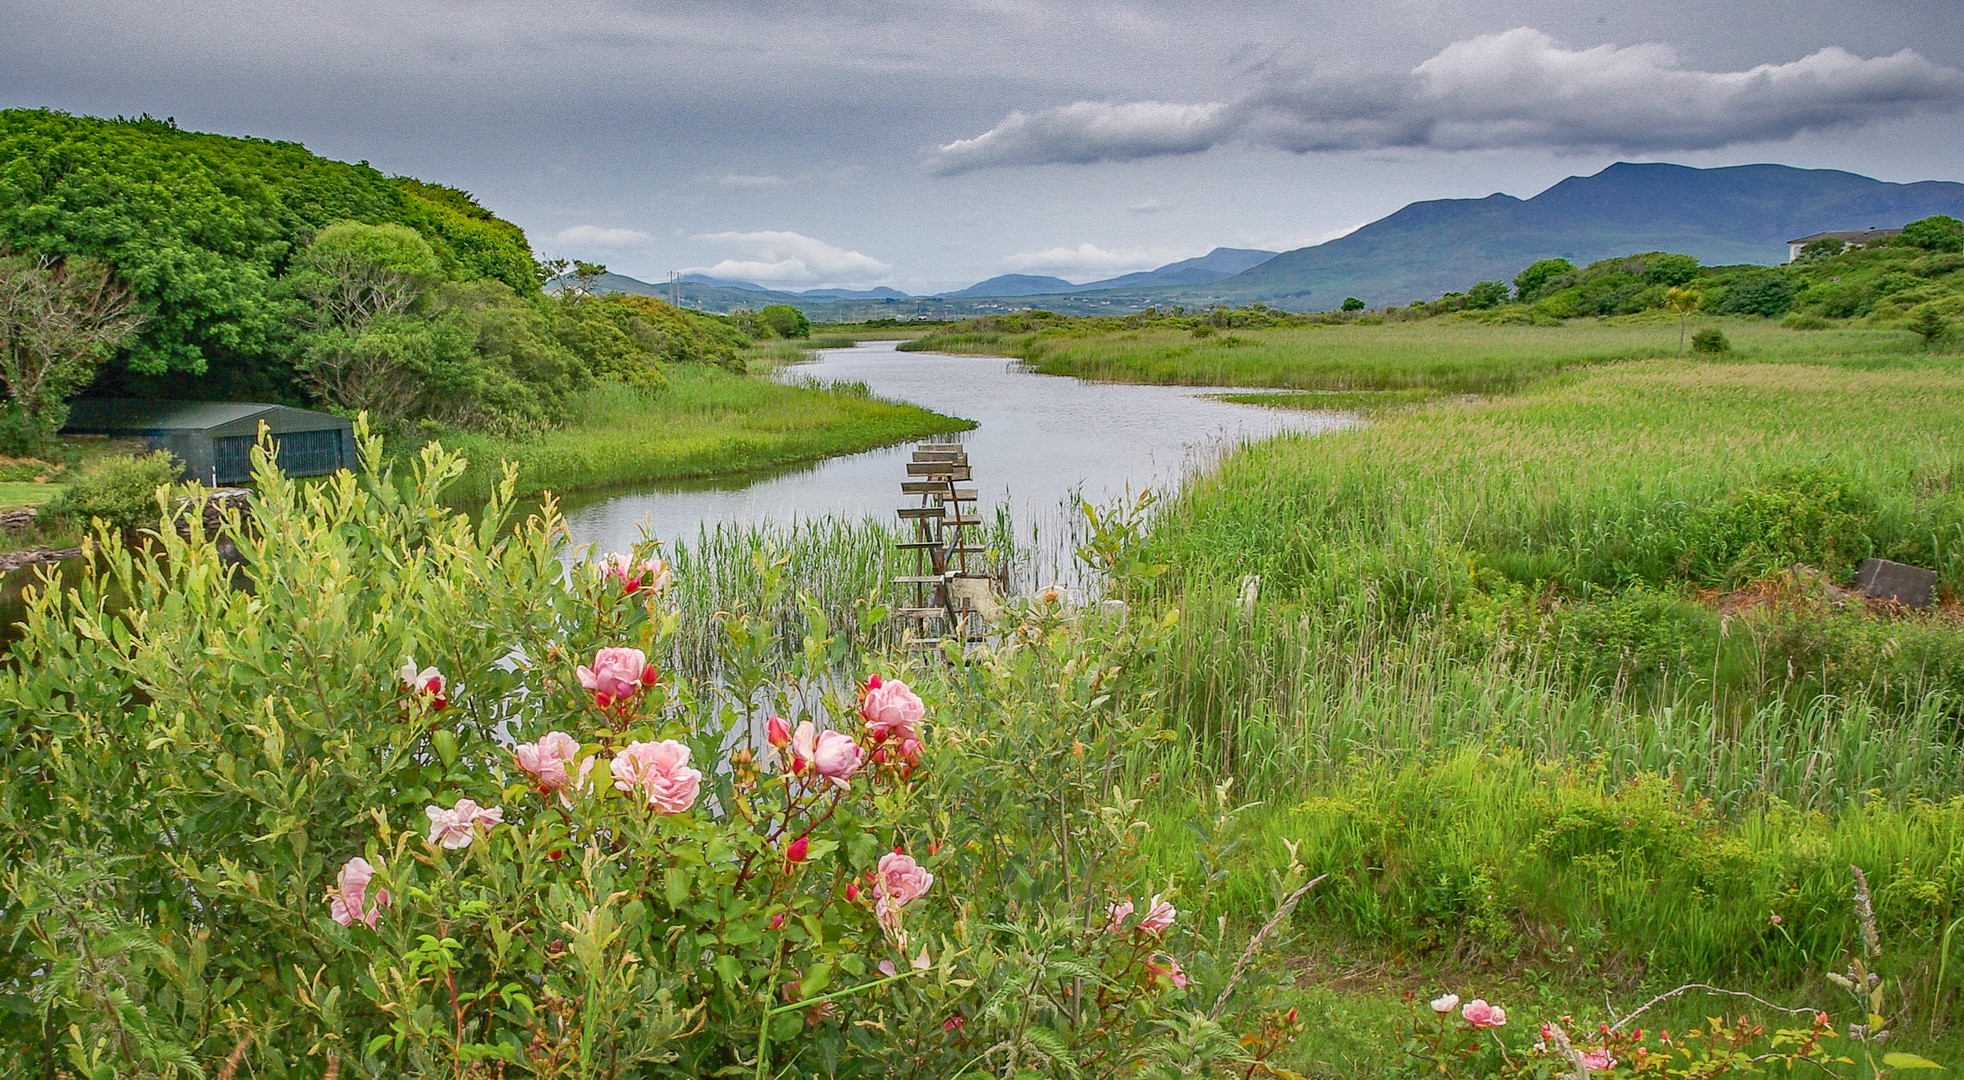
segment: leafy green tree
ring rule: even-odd
[[[803,312],[789,305],[775,304],[763,307],[757,314],[759,321],[778,337],[788,339],[810,337],[810,322]]]
[[[67,398],[90,382],[100,361],[133,334],[142,321],[125,290],[102,263],[85,258],[56,259],[10,254],[0,247],[0,377],[11,400],[39,439],[51,437],[67,418]]]
[[[1769,268],[1745,272],[1736,277],[1711,307],[1713,313],[1778,317],[1791,309],[1798,291],[1798,285],[1785,271]]]
[[[1641,275],[1643,281],[1648,284],[1659,284],[1667,286],[1684,286],[1698,276],[1699,262],[1694,256],[1669,253],[1653,253],[1643,257],[1644,265]]]
[[[1514,284],[1517,298],[1524,302],[1532,302],[1539,299],[1555,288],[1557,280],[1575,272],[1576,268],[1568,259],[1558,257],[1539,260],[1531,264],[1515,277]]]
[[[1935,215],[1906,224],[1897,240],[1902,245],[1921,248],[1936,252],[1958,252],[1964,249],[1964,221],[1948,215]]]
[[[1361,299],[1354,297],[1347,297],[1342,303],[1340,310],[1347,312],[1362,311],[1366,305]]]
[[[1466,307],[1476,309],[1489,309],[1497,306],[1508,299],[1510,292],[1508,285],[1500,281],[1482,281],[1471,287],[1466,294]]]
[[[1923,339],[1925,346],[1935,346],[1946,340],[1951,334],[1951,324],[1935,304],[1927,303],[1920,306],[1913,312],[1909,325],[1909,329]]]

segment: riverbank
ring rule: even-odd
[[[671,366],[667,388],[652,396],[614,385],[586,391],[573,402],[574,421],[532,439],[506,439],[471,432],[444,440],[471,460],[469,469],[450,493],[464,500],[487,497],[499,481],[501,461],[517,463],[523,493],[562,492],[643,482],[711,477],[808,462],[973,427],[970,421],[870,395],[861,384],[822,387],[782,383],[758,376],[738,375],[701,365]]]

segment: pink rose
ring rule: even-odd
[[[1147,969],[1156,977],[1166,978],[1175,988],[1185,989],[1189,982],[1188,977],[1176,960],[1163,954],[1155,954],[1146,960]]]
[[[449,849],[460,849],[469,845],[472,841],[476,827],[481,826],[488,831],[490,827],[501,822],[503,812],[501,807],[484,808],[469,798],[459,798],[453,808],[446,810],[433,804],[425,808],[431,823],[427,842]]]
[[[399,678],[410,692],[432,698],[432,704],[439,709],[447,705],[444,679],[435,667],[431,666],[418,670],[411,656],[398,671]]]
[[[358,856],[349,860],[339,872],[335,888],[328,893],[331,918],[341,926],[350,928],[356,920],[373,929],[377,924],[381,910],[390,906],[391,898],[387,889],[376,889],[372,904],[367,902],[367,889],[377,869],[364,858]]]
[[[1605,1051],[1588,1051],[1581,1054],[1582,1064],[1590,1071],[1605,1071],[1615,1066],[1618,1060]]]
[[[1138,924],[1137,929],[1152,934],[1162,933],[1173,924],[1177,915],[1177,910],[1169,903],[1163,900],[1159,894],[1155,894],[1149,904],[1147,913]]]
[[[1123,921],[1131,916],[1135,910],[1132,902],[1129,899],[1120,903],[1109,904],[1107,908],[1108,918],[1106,930],[1112,933],[1123,932]]]
[[[924,703],[905,683],[898,681],[881,683],[876,676],[870,679],[860,710],[869,736],[876,744],[891,738],[908,740],[917,738],[917,726],[924,717]]]
[[[647,685],[653,685],[657,680],[657,673],[640,649],[618,647],[598,649],[592,666],[579,666],[576,673],[580,685],[595,695],[597,703],[604,707],[630,698]]]
[[[632,794],[637,787],[645,794],[650,805],[665,814],[679,814],[689,809],[699,796],[702,772],[689,766],[690,749],[673,739],[659,742],[634,742],[625,747],[610,763],[615,788]]]
[[[779,716],[773,715],[768,719],[766,735],[768,744],[777,749],[781,750],[790,744],[792,738],[790,726]]]
[[[514,756],[517,766],[525,772],[534,776],[541,790],[551,792],[574,786],[574,778],[568,769],[578,759],[580,744],[569,735],[554,730],[535,742],[520,744],[514,748]],[[590,758],[579,767],[578,786],[584,788],[594,760]]]
[[[631,594],[645,586],[656,593],[663,590],[672,582],[672,571],[666,561],[659,558],[650,558],[637,565],[633,563],[629,555],[613,553],[603,563],[603,576],[619,580],[625,592]]]
[[[918,865],[912,857],[898,852],[889,852],[880,859],[874,885],[876,911],[895,911],[925,893],[933,883],[933,875]]]
[[[1449,993],[1430,1001],[1430,1008],[1436,1013],[1442,1015],[1451,1014],[1459,1005],[1461,1000],[1459,995]]]
[[[1462,1016],[1471,1026],[1482,1029],[1500,1027],[1506,1025],[1506,1014],[1504,1009],[1489,1004],[1482,999],[1476,999],[1466,1005],[1461,1011]]]
[[[849,780],[864,764],[865,754],[855,741],[842,733],[831,731],[819,732],[810,721],[803,721],[798,726],[792,740],[794,772],[802,772],[808,767],[841,789],[849,787]]]

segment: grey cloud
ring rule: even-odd
[[[1200,152],[1228,143],[1265,145],[1301,153],[1411,148],[1449,151],[1506,148],[1633,153],[1697,150],[1788,138],[1806,132],[1848,128],[1964,104],[1964,71],[1933,63],[1910,50],[1866,59],[1833,45],[1791,62],[1728,72],[1686,70],[1667,45],[1569,49],[1541,31],[1525,27],[1454,43],[1407,73],[1395,75],[1275,77],[1231,100],[1187,105],[1153,101],[1122,103],[1080,102],[1035,113],[1015,112],[983,135],[938,146],[924,157],[927,170],[940,176],[1013,165],[1115,161]]]

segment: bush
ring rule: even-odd
[[[181,465],[166,451],[157,451],[146,455],[110,459],[99,464],[42,509],[41,513],[50,517],[72,517],[85,524],[98,519],[112,527],[127,532],[157,525],[162,516],[157,491],[177,483],[181,475]]]
[[[1691,340],[1691,347],[1694,352],[1712,354],[1726,353],[1731,350],[1730,342],[1719,328],[1704,328],[1693,334]]]
[[[559,559],[565,527],[550,503],[511,530],[512,474],[475,523],[438,502],[464,462],[428,447],[406,483],[377,469],[382,447],[361,431],[366,471],[303,487],[283,478],[260,448],[253,528],[227,525],[228,558],[214,539],[164,530],[156,550],[98,549],[71,589],[30,590],[14,665],[0,670],[0,1002],[0,1051],[38,1075],[212,1075],[353,1077],[775,1075],[954,1076],[991,1054],[1054,1075],[1088,1061],[1115,1075],[1162,1074],[1171,1060],[1209,1072],[1252,1070],[1277,1044],[1260,1042],[1270,965],[1235,966],[1253,956],[1147,874],[1138,851],[1140,804],[1116,788],[1114,762],[1166,736],[1123,704],[1133,661],[1151,650],[1157,623],[1069,634],[1053,610],[1032,610],[1022,631],[960,676],[972,707],[925,704],[901,683],[865,679],[845,640],[807,597],[802,639],[779,651],[785,563],[759,556],[760,593],[718,605],[719,676],[699,689],[673,676],[679,618],[666,566],[647,548],[568,574]],[[1303,887],[1297,866],[1273,881],[1279,896]],[[881,617],[863,601],[846,633]]]
[[[1937,215],[1908,223],[1897,238],[1898,244],[1920,248],[1934,252],[1957,252],[1964,249],[1964,222],[1950,215]]]
[[[1836,325],[1834,321],[1815,314],[1800,312],[1792,312],[1783,319],[1781,325],[1786,328],[1796,330],[1819,330],[1830,329]]]
[[[1755,315],[1769,317],[1779,317],[1791,309],[1799,287],[1782,271],[1769,269],[1744,273],[1734,279],[1710,309],[1715,314]]]

